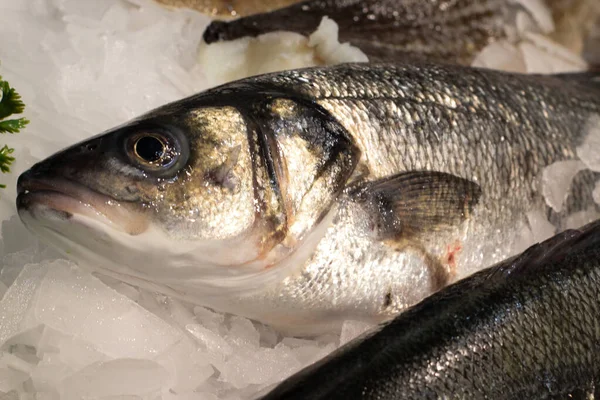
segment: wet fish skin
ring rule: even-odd
[[[390,322],[349,343],[327,357],[292,376],[264,396],[261,400],[328,399],[394,400],[399,399],[501,399],[596,398],[600,391],[600,226],[599,220],[578,230],[566,231],[530,248],[520,255],[477,273],[440,291],[407,310]]]
[[[316,30],[323,16],[327,16],[339,24],[339,42],[349,42],[363,51],[371,61],[404,61],[408,59],[425,59],[469,65],[477,53],[492,41],[506,37],[507,26],[514,26],[516,11],[527,12],[519,6],[505,0],[458,0],[454,1],[440,0],[426,1],[416,0],[311,0],[267,13],[254,15],[228,22],[215,20],[205,31],[204,39],[208,44],[222,40],[232,40],[247,36],[254,36],[279,30],[295,32],[307,36]]]
[[[380,323],[450,282],[516,253],[528,210],[547,209],[539,190],[539,178],[544,167],[558,161],[577,158],[575,150],[594,121],[600,121],[600,88],[593,75],[534,76],[427,63],[388,64],[352,64],[275,73],[234,82],[159,108],[128,124],[66,150],[37,165],[19,179],[18,211],[28,227],[60,248],[65,248],[64,236],[78,242],[85,251],[70,243],[70,257],[109,269],[115,277],[203,305],[262,321],[294,335],[316,334],[337,327],[347,318]],[[47,216],[47,198],[36,194],[42,183],[54,182],[56,191],[69,192],[88,205],[81,212],[96,208],[126,232],[117,232],[109,225]],[[141,134],[164,135],[184,150],[166,170],[142,169],[132,160],[128,144]],[[572,193],[591,192],[595,180],[582,177]],[[573,208],[583,201],[572,195]],[[71,207],[61,196],[59,205]],[[51,232],[62,232],[60,239]]]

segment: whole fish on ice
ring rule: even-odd
[[[566,214],[592,205],[593,176],[582,174],[576,180],[562,212],[557,214],[546,206],[539,187],[543,168],[557,161],[577,159],[576,148],[600,119],[600,85],[592,73],[545,76],[509,74],[496,71],[422,63],[397,64],[353,64],[279,72],[233,82],[159,108],[128,123],[62,151],[32,167],[19,178],[17,204],[21,218],[28,228],[80,263],[113,277],[220,310],[253,318],[299,335],[316,333],[338,326],[344,319],[385,320],[456,279],[517,253],[527,245],[528,213],[538,211],[560,226]]]
[[[400,315],[388,324],[348,344],[332,354],[289,378],[265,396],[261,400],[312,400],[483,399],[595,399],[600,393],[600,232],[600,221],[576,231],[566,231],[529,249],[517,257],[480,272],[440,291]]]

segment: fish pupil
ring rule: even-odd
[[[159,139],[153,136],[145,136],[137,140],[135,147],[135,151],[138,156],[147,162],[151,163],[160,160],[163,156],[165,152],[165,146],[163,142]]]

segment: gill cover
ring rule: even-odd
[[[218,104],[209,92],[198,97],[200,103],[208,102],[213,107],[233,105],[244,118],[252,161],[253,181],[257,219],[254,227],[255,235],[261,238],[259,245],[260,251],[257,259],[248,261],[245,265],[256,271],[234,279],[229,279],[229,283],[243,286],[247,289],[249,285],[261,286],[271,279],[281,279],[291,273],[290,269],[299,269],[313,252],[335,214],[335,202],[353,173],[360,157],[360,152],[342,126],[326,111],[312,101],[291,94],[268,90],[260,87],[240,83],[236,85],[229,84],[220,94]]]

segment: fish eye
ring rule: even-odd
[[[183,130],[178,126],[170,124],[143,122],[145,123],[134,124],[120,131],[118,138],[121,150],[120,154],[124,157],[123,161],[132,165],[156,178],[171,178],[176,176],[187,163],[190,155],[189,142]]]
[[[167,169],[176,163],[181,154],[179,147],[174,139],[172,135],[158,131],[145,131],[141,132],[137,132],[131,135],[126,142],[126,150],[130,159],[141,168],[148,171],[161,171]]]
[[[149,135],[147,136],[143,136],[137,139],[134,144],[134,152],[137,157],[144,161],[148,163],[154,163],[159,162],[164,159],[167,152],[167,147],[166,143],[159,138],[153,135]]]

